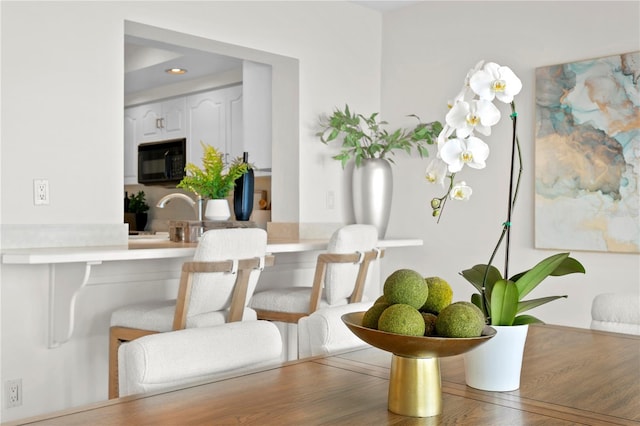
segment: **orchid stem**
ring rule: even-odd
[[[503,279],[509,279],[509,274],[510,235],[512,214],[516,201],[520,186],[523,169],[522,162],[522,154],[518,136],[517,135],[517,115],[515,102],[511,102],[512,117],[512,151],[510,169],[510,178],[507,217],[507,219],[503,224],[503,228],[499,239],[491,255],[484,273],[482,284],[482,297],[484,304],[484,312],[490,323],[489,302],[486,292],[486,282],[488,275],[489,269],[503,241],[506,238],[505,259]],[[514,188],[514,175],[516,152],[518,157],[519,168]]]

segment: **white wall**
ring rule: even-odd
[[[273,186],[300,173],[294,187],[300,194],[300,206],[291,206],[302,221],[343,222],[341,206],[329,212],[314,194],[325,191],[325,184],[340,192],[341,171],[324,163],[330,151],[317,141],[311,129],[319,114],[347,101],[365,110],[380,110],[381,15],[347,2],[1,2],[2,14],[2,92],[1,167],[2,227],[15,238],[17,229],[28,232],[32,244],[47,236],[29,230],[51,227],[78,234],[74,227],[84,224],[84,230],[96,226],[121,232],[123,183],[123,45],[125,20],[299,59],[299,107],[281,106],[299,132],[299,153],[273,159],[274,169],[279,164],[292,168],[296,173],[278,177],[274,171]],[[0,382],[15,378],[23,378],[24,406],[3,410],[0,418],[4,421],[106,399],[108,313],[125,303],[172,293],[173,279],[87,287],[78,301],[78,330],[72,341],[56,349],[47,349],[47,268],[2,265],[2,368]],[[32,182],[35,177],[50,179],[51,205],[38,208],[32,206]],[[121,281],[128,271],[125,265],[105,264],[93,269],[107,281]]]
[[[638,3],[584,2],[550,3],[427,2],[382,16],[359,6],[341,2],[198,2],[177,4],[169,2],[92,2],[45,3],[1,2],[2,42],[1,216],[3,225],[78,224],[121,224],[122,173],[123,35],[125,19],[299,59],[300,107],[290,115],[299,125],[299,158],[273,159],[299,163],[299,212],[301,222],[341,223],[352,215],[344,186],[347,176],[330,156],[339,149],[319,144],[313,130],[318,116],[346,103],[361,113],[379,112],[394,125],[410,125],[405,115],[415,113],[427,120],[444,118],[446,100],[456,93],[466,72],[478,59],[487,58],[513,67],[526,86],[518,101],[521,140],[531,140],[533,116],[533,69],[540,66],[638,49]],[[78,320],[81,325],[73,341],[55,350],[46,349],[47,272],[44,268],[2,266],[2,367],[0,382],[22,376],[25,401],[22,408],[2,409],[3,421],[77,405],[106,398],[108,317],[117,305],[171,292],[174,281],[89,287],[82,294]],[[466,299],[470,288],[455,276],[462,268],[484,261],[498,235],[505,200],[482,194],[504,194],[497,165],[506,163],[504,153],[493,152],[489,168],[473,175],[476,194],[466,207],[452,206],[439,226],[432,221],[428,204],[435,191],[422,180],[426,161],[397,155],[394,203],[388,235],[423,238],[425,247],[389,250],[385,258],[383,274],[408,266],[427,274],[449,277],[459,299]],[[570,298],[536,311],[549,322],[587,327],[590,301],[596,292],[638,289],[638,255],[575,253],[588,269],[587,276],[561,279],[543,288],[545,294],[566,293]],[[525,268],[550,252],[533,249],[532,145],[525,145],[525,180],[514,223],[513,268]],[[52,205],[38,208],[32,204],[32,181],[36,176],[50,179]],[[117,280],[123,265],[101,266],[105,281]],[[491,138],[497,142],[509,138],[503,122]],[[335,191],[336,208],[326,209],[326,191]],[[157,266],[152,262],[141,266],[151,270]]]
[[[535,67],[551,65],[640,50],[639,7],[637,2],[426,2],[385,15],[383,31],[382,102],[384,116],[395,125],[412,123],[404,115],[414,113],[426,120],[444,120],[447,102],[459,92],[467,71],[482,59],[511,67],[525,86],[516,99],[518,114],[518,131],[524,154],[524,176],[513,220],[510,269],[512,273],[527,269],[556,251],[534,249],[534,173]],[[424,274],[442,276],[452,284],[456,300],[468,300],[472,287],[457,273],[477,263],[486,263],[497,241],[506,215],[511,126],[507,104],[501,106],[503,119],[486,139],[492,150],[485,169],[479,171],[467,169],[456,176],[472,185],[474,192],[469,202],[449,202],[439,225],[431,216],[430,199],[442,195],[441,187],[425,182],[423,175],[428,160],[405,159],[394,169],[396,184],[388,235],[412,236],[426,240],[424,247],[404,253],[390,250],[383,264],[383,275],[401,266],[415,267]],[[570,296],[531,311],[546,322],[589,328],[591,299],[598,293],[623,291],[640,293],[640,257],[636,254],[577,252],[571,254],[584,264],[587,274],[548,279],[532,293],[532,297],[562,294]],[[502,270],[503,256],[499,255],[496,265]]]

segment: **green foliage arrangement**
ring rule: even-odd
[[[234,187],[236,180],[248,171],[248,165],[238,159],[234,160],[225,174],[225,166],[222,153],[211,146],[201,142],[204,152],[202,160],[203,165],[202,169],[192,163],[188,163],[185,169],[187,174],[177,186],[192,192],[203,198],[212,199],[224,199]]]
[[[351,111],[348,105],[345,105],[344,111],[336,109],[330,117],[320,119],[321,130],[316,134],[325,145],[341,136],[343,140],[341,153],[331,158],[341,161],[343,169],[352,156],[355,160],[355,166],[359,167],[363,159],[370,159],[379,158],[394,162],[388,155],[395,154],[393,150],[405,150],[409,155],[414,147],[422,158],[428,155],[427,145],[432,145],[442,129],[442,124],[436,121],[429,123],[421,123],[417,116],[410,115],[418,119],[419,123],[414,129],[398,129],[390,133],[382,127],[388,122],[378,120],[378,113],[374,113],[367,117]]]
[[[146,201],[145,195],[144,191],[140,191],[136,194],[129,195],[129,202],[127,203],[127,207],[126,212],[131,213],[143,213],[147,212],[150,208]]]

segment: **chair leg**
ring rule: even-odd
[[[108,396],[109,399],[119,398],[118,365],[118,350],[121,343],[120,339],[116,335],[113,328],[110,329],[109,348],[109,367]]]
[[[108,397],[110,399],[119,398],[119,375],[118,352],[120,345],[144,336],[159,333],[156,331],[145,330],[114,326],[110,328],[109,347],[109,360]]]

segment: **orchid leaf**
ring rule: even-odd
[[[471,297],[471,302],[476,306],[484,313],[488,312],[489,310],[490,309],[485,309],[484,302],[482,295],[478,293],[474,293]]]
[[[528,300],[519,302],[518,305],[517,313],[521,313],[539,306],[550,302],[560,298],[568,298],[567,294],[562,296],[552,296],[535,299]]]
[[[502,279],[494,283],[491,298],[491,321],[492,325],[501,325],[508,326],[512,325],[517,311],[519,297],[517,288],[514,282]]]
[[[559,266],[548,275],[553,276],[561,276],[573,273],[585,273],[585,268],[580,262],[575,259],[571,257],[567,257]],[[527,271],[524,271],[509,278],[516,283]]]
[[[478,264],[469,269],[462,271],[460,274],[476,288],[480,292],[482,292],[483,282],[484,276],[488,266],[483,264]],[[485,284],[486,288],[485,290],[489,298],[491,292],[490,290],[494,283],[503,278],[498,269],[490,265]]]
[[[512,325],[518,325],[533,324],[537,323],[544,324],[544,322],[533,316],[529,315],[520,315],[516,317],[515,317],[514,321]]]
[[[536,265],[515,281],[521,299],[534,289],[540,283],[562,265],[565,260],[569,257],[569,253],[560,253],[542,260]],[[584,272],[584,268],[577,262],[573,266],[579,265]],[[581,272],[580,269],[574,272]],[[569,267],[572,265],[567,265],[565,266]]]

